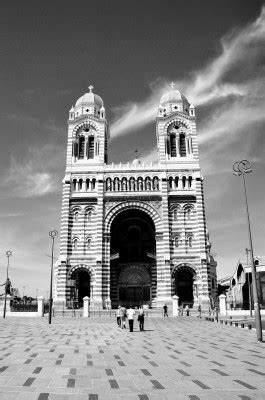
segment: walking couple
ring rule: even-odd
[[[126,328],[126,318],[128,318],[128,320],[130,332],[133,332],[135,310],[131,307],[130,307],[127,311],[125,307],[118,306],[117,313],[116,312],[118,326],[122,328]],[[144,311],[142,307],[139,307],[138,314],[138,318],[140,332],[144,330]]]

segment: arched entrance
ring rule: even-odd
[[[192,303],[192,305],[194,300],[193,291],[193,284],[194,280],[195,272],[191,267],[185,265],[178,268],[174,274],[174,279],[175,293],[179,298],[179,304],[181,305],[184,303]]]
[[[76,303],[74,304],[78,304],[79,308],[82,307],[83,303],[83,298],[87,296],[88,297],[90,297],[91,287],[91,276],[90,271],[83,267],[79,267],[72,272],[70,278],[70,301]]]
[[[111,226],[111,237],[110,248],[111,254],[110,277],[110,295],[113,308],[119,304],[138,306],[141,304],[151,304],[152,298],[156,293],[156,268],[155,255],[156,251],[155,246],[155,226],[150,216],[146,213],[137,209],[131,209],[120,212],[114,219]]]

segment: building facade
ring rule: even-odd
[[[117,307],[118,304],[132,305],[147,304],[152,307],[157,307],[171,301],[173,295],[179,296],[179,303],[193,303],[208,306],[211,299],[215,301],[217,295],[216,264],[210,252],[210,244],[206,227],[202,176],[199,162],[195,110],[185,97],[173,86],[162,96],[158,108],[156,122],[156,130],[158,162],[147,164],[136,159],[132,163],[118,164],[108,163],[108,146],[110,135],[102,98],[93,93],[93,87],[89,86],[89,92],[80,97],[69,113],[66,171],[63,183],[60,257],[54,270],[54,299],[56,304],[81,300],[87,295],[90,299],[90,304],[100,308]]]

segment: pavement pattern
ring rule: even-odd
[[[255,331],[227,326],[191,317],[165,318],[145,318],[145,332],[139,332],[138,322],[134,323],[134,332],[130,333],[128,329],[121,329],[117,326],[115,318],[81,318],[57,317],[52,320],[52,325],[48,325],[48,318],[16,318],[10,317],[1,320],[0,333],[0,400],[157,400],[172,399],[208,400],[223,399],[234,400],[265,399],[265,343],[257,344]]]

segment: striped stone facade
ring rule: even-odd
[[[203,192],[203,180],[199,164],[195,112],[194,108],[182,94],[173,88],[161,98],[158,110],[156,129],[158,157],[158,163],[145,164],[136,159],[131,163],[121,164],[108,164],[108,150],[109,132],[102,99],[93,93],[90,86],[90,92],[81,97],[70,111],[67,148],[66,173],[63,182],[60,257],[54,269],[54,298],[56,303],[69,302],[81,294],[89,295],[91,304],[100,308],[115,307],[125,299],[133,299],[156,307],[170,301],[173,295],[180,295],[180,300],[208,306],[211,300],[215,301],[217,296],[216,263],[210,253],[210,244],[206,228]],[[127,257],[121,254],[124,249],[130,250],[130,233],[134,229],[134,235],[131,243],[140,243],[142,247],[142,259],[133,254]],[[117,233],[123,229],[127,229],[124,235],[125,244],[121,244],[114,236],[114,225]],[[112,249],[113,245],[120,249]]]

